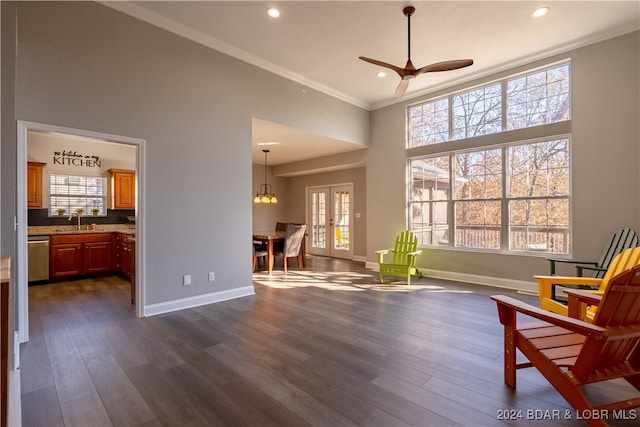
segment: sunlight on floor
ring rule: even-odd
[[[412,279],[412,284],[408,287],[405,280],[388,280],[380,284],[377,275],[372,275],[353,272],[323,272],[308,271],[290,271],[286,274],[282,271],[275,271],[270,275],[265,272],[258,272],[253,274],[253,281],[262,285],[283,289],[312,286],[329,290],[350,291],[363,291],[370,290],[384,292],[402,292],[407,293],[420,291],[429,292],[454,293],[472,293],[472,291],[455,289],[451,289],[434,283],[430,283],[425,279]]]

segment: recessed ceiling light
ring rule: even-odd
[[[280,16],[280,12],[278,9],[274,8],[269,8],[268,10],[267,8],[267,13],[270,17],[275,18],[279,17]]]
[[[386,76],[386,73],[384,71],[380,71],[377,73],[377,77],[382,78]]]
[[[259,143],[256,145],[261,146],[277,145],[279,143],[277,142],[272,141],[268,141],[266,142]]]
[[[532,13],[532,17],[540,17],[546,15],[550,10],[550,8],[545,6],[546,7],[541,7],[537,9]]]

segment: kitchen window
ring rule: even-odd
[[[49,174],[49,194],[50,198],[49,209],[49,215],[54,216],[58,215],[64,210],[63,215],[69,215],[76,213],[80,208],[82,211],[82,216],[106,216],[106,197],[107,181],[105,177],[55,174]]]

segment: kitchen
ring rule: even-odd
[[[75,280],[98,275],[120,275],[131,282],[131,303],[135,305],[135,239],[137,146],[104,141],[96,139],[48,132],[29,131],[27,135],[27,196],[28,218],[27,238],[28,276],[29,286]]]

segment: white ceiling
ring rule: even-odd
[[[245,61],[366,109],[373,109],[410,99],[421,95],[585,45],[640,29],[640,2],[634,1],[305,1],[275,1],[173,1],[103,2],[107,5]],[[283,149],[301,139],[300,131],[259,121],[254,127],[254,162],[264,163],[264,154],[256,144],[265,140],[282,142],[282,146],[269,147],[269,165],[336,153],[349,148],[351,144],[321,138],[315,149],[309,150],[309,140],[318,136],[305,135],[305,150]],[[357,56],[365,56],[403,67],[407,59],[407,19],[401,11],[407,5],[415,5],[416,11],[411,20],[411,57],[416,68],[440,61],[471,58],[475,65],[460,70],[424,74],[412,80],[406,94],[400,99],[392,97],[400,78],[389,69],[385,78],[375,76],[382,68],[359,60]],[[542,5],[550,6],[550,12],[542,18],[531,18],[532,11]],[[267,16],[266,8],[277,5],[282,15],[276,20]]]

